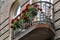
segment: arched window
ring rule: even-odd
[[[14,15],[13,13],[14,19],[19,13],[20,15],[20,10],[21,8],[19,4],[18,4],[15,9]]]

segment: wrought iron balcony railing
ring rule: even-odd
[[[20,17],[20,19],[19,19],[20,21],[17,21],[20,22],[20,24],[19,25],[20,28],[17,28],[15,30],[14,29],[12,34],[13,36],[11,37],[16,38],[17,36],[22,35],[24,33],[26,34],[26,31],[35,24],[38,24],[38,23],[44,23],[45,24],[51,25],[51,23],[54,23],[54,10],[53,10],[53,4],[49,2],[46,2],[46,1],[39,1],[39,2],[35,2],[36,3],[28,4],[26,7],[28,7],[28,9],[26,9],[23,11],[23,13],[21,13],[15,18],[15,21],[16,21],[16,19],[18,20],[17,18],[19,18]],[[26,19],[26,16],[31,15],[29,16],[29,22],[27,22],[28,20],[26,22],[24,22],[21,20],[21,17],[25,16],[25,19]],[[33,8],[37,9],[37,12]],[[33,7],[32,9],[30,9],[31,7]],[[27,25],[30,25],[27,27]],[[25,12],[25,14],[23,14]],[[28,7],[28,6],[30,6]],[[26,15],[26,14],[28,14]],[[22,16],[22,15],[24,15]],[[21,22],[23,22],[21,23]],[[27,33],[29,33],[27,32]],[[30,8],[29,7],[30,7]],[[28,10],[29,9],[29,10]],[[35,13],[34,13],[35,12]],[[34,13],[34,14],[33,14]],[[33,14],[33,15],[32,15]],[[36,14],[36,15],[35,14]],[[21,22],[20,21],[21,21]],[[18,25],[18,24],[17,24]],[[26,25],[25,25],[26,24]],[[34,28],[33,28],[34,29]]]

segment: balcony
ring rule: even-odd
[[[34,32],[33,31],[37,28],[35,26],[38,24],[45,24],[50,25],[46,27],[48,28],[50,26],[52,29],[51,28],[52,32],[50,35],[52,34],[54,36],[53,34],[55,33],[54,28],[54,15],[53,4],[49,2],[43,1],[39,1],[31,4],[28,3],[24,9],[23,9],[21,13],[14,18],[12,18],[11,22],[12,34],[11,33],[12,37],[12,40],[14,39],[15,40],[19,40],[17,39],[21,40],[19,39],[27,36],[25,35],[29,35],[29,33],[32,33],[32,36]],[[44,26],[44,28],[45,28],[45,27]]]

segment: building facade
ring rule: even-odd
[[[8,0],[10,1],[6,0],[0,0],[0,40],[11,40],[11,38],[12,34],[11,36],[12,32],[10,25],[11,18],[15,17],[14,16],[14,13],[15,9],[18,4],[21,6],[19,7],[22,7],[21,11],[23,8],[24,10],[24,6],[22,6],[26,4],[25,3],[29,0],[19,0],[21,1],[13,0]],[[56,40],[60,40],[60,29],[59,31],[60,27],[60,14],[59,16],[60,12],[60,0],[53,0],[54,7],[54,11],[55,17],[54,18],[55,22],[53,23],[55,23],[56,33],[55,40],[58,39]],[[31,1],[36,2],[38,0],[33,0]],[[18,39],[17,37],[16,40]],[[18,3],[18,2],[19,2],[20,3]],[[14,40],[15,40],[15,39],[14,38]]]

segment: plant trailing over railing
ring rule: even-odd
[[[11,20],[12,26],[11,24],[11,28],[15,29],[14,30],[18,28],[19,28],[23,29],[31,26],[32,17],[35,17],[37,15],[38,9],[41,11],[43,10],[37,7],[39,6],[36,4],[32,6],[31,7],[29,3],[23,11],[22,9],[22,11],[16,18]]]

